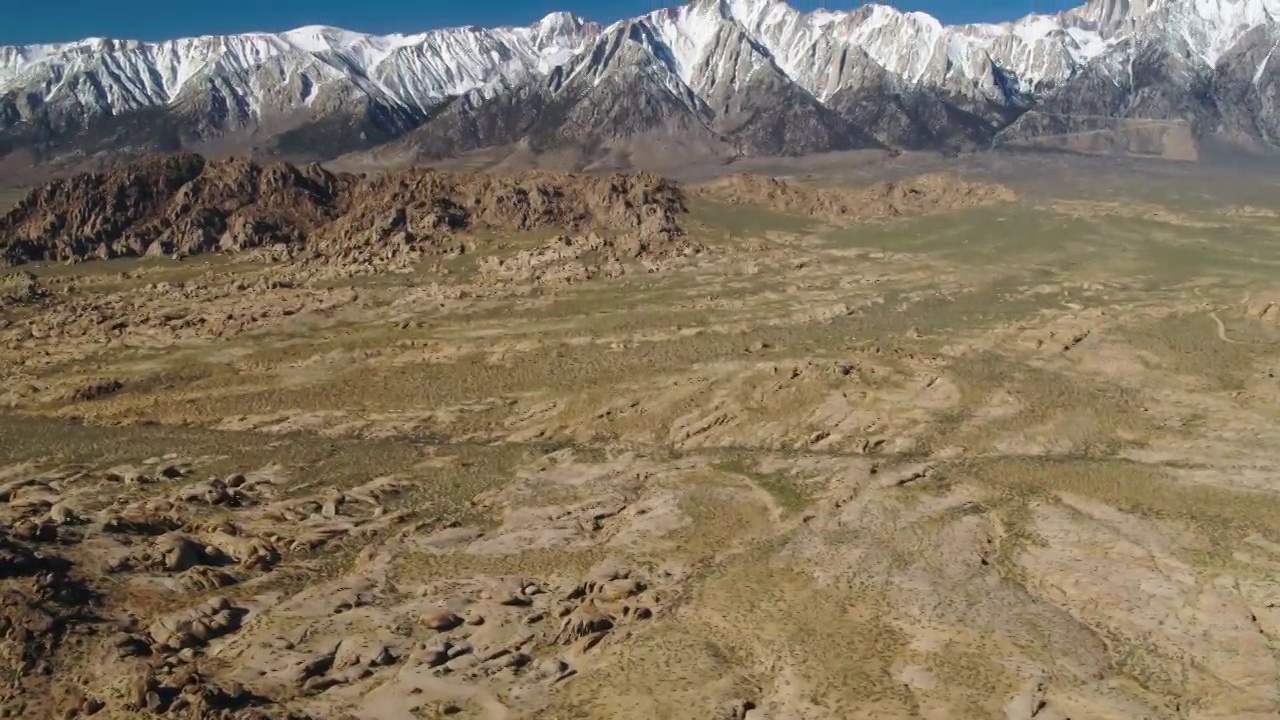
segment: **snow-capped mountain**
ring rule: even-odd
[[[38,94],[42,105],[75,99],[88,109],[111,113],[174,102],[183,94],[220,75],[248,77],[264,65],[275,62],[286,72],[313,79],[313,87],[345,77],[351,84],[364,84],[409,107],[474,90],[496,79],[514,77],[529,72],[544,73],[570,59],[601,28],[564,13],[556,13],[527,28],[484,29],[471,27],[434,31],[416,35],[373,36],[329,27],[305,27],[283,33],[201,37],[151,43],[93,38],[63,45],[12,46],[0,48],[0,92]],[[241,94],[252,101],[255,110],[269,106],[253,88],[245,88]]]
[[[467,92],[546,73],[565,62],[601,31],[599,27],[567,14],[556,13],[529,27],[496,29],[458,28],[413,35],[375,36],[326,27],[306,27],[282,33],[203,37],[151,43],[93,38],[64,45],[0,47],[0,126],[38,140],[110,127],[101,146],[146,142],[157,109],[166,115],[163,123],[189,142],[244,134],[265,135],[321,130],[307,141],[359,144],[361,139],[388,138],[418,125],[439,103]],[[123,128],[124,119],[141,112],[147,122]],[[345,126],[353,138],[333,130]]]
[[[63,45],[0,47],[0,149],[36,148],[37,156],[55,155],[65,146],[91,151],[155,146],[157,137],[178,145],[238,142],[324,157],[402,137],[400,144],[428,156],[520,142],[536,147],[581,142],[599,146],[660,132],[700,135],[744,153],[791,153],[871,145],[959,147],[1073,134],[1134,118],[1180,123],[1200,135],[1218,135],[1253,144],[1280,144],[1274,112],[1278,0],[1095,0],[1062,14],[1029,16],[1003,24],[945,26],[931,16],[870,3],[853,10],[802,13],[781,0],[695,0],[604,28],[562,12],[524,28],[458,28],[411,35],[375,36],[326,27],[308,27],[281,33],[190,38],[154,43],[93,38]]]

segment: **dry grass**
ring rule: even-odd
[[[834,588],[819,588],[808,578],[787,568],[762,550],[740,556],[720,571],[707,579],[699,595],[699,604],[722,617],[719,640],[765,664],[770,657],[780,658],[796,676],[805,678],[805,686],[795,689],[803,700],[838,714],[868,707],[899,710],[907,700],[900,685],[892,679],[893,658],[902,650],[903,637],[887,620],[877,598]]]
[[[757,487],[767,492],[785,515],[790,515],[802,512],[814,501],[814,489],[795,478],[780,472],[765,473],[757,470],[754,462],[742,455],[736,455],[721,461],[717,466],[725,472],[745,478]]]
[[[763,237],[770,233],[807,233],[820,227],[820,223],[810,218],[789,215],[761,208],[739,205],[733,205],[702,198],[690,200],[690,218],[696,233],[704,234],[710,238],[722,238],[726,240],[737,240]]]
[[[572,509],[602,499],[627,506],[609,519],[573,527],[601,539],[630,522],[641,529],[623,546],[539,549],[502,555],[426,552],[382,534],[395,556],[389,582],[403,586],[450,577],[581,577],[600,561],[620,556],[673,583],[654,621],[612,634],[578,664],[579,675],[525,714],[553,717],[713,717],[743,698],[779,717],[999,716],[1023,680],[1010,668],[1078,667],[1086,681],[1063,673],[1054,684],[1114,711],[1098,681],[1139,705],[1157,696],[1209,702],[1167,680],[1171,668],[1194,675],[1206,661],[1172,659],[1118,619],[1103,623],[1035,584],[1023,559],[1045,543],[1035,530],[1038,511],[1081,497],[1156,528],[1203,585],[1218,575],[1261,582],[1271,561],[1239,551],[1249,539],[1280,542],[1280,505],[1259,479],[1275,470],[1280,393],[1263,371],[1280,358],[1276,335],[1232,309],[1247,288],[1273,285],[1278,225],[1268,212],[1223,213],[1208,206],[1134,213],[1050,213],[1034,197],[1008,206],[836,231],[767,211],[693,203],[703,255],[612,280],[496,289],[476,283],[474,254],[393,274],[324,278],[272,297],[273,304],[355,288],[355,298],[322,311],[310,306],[223,336],[142,334],[90,340],[27,333],[46,305],[1,308],[0,357],[7,377],[44,388],[0,415],[0,461],[109,467],[171,452],[211,458],[200,470],[214,475],[280,464],[298,494],[352,487],[386,474],[408,478],[408,490],[386,504],[424,533],[453,524],[493,534],[520,507]],[[139,289],[159,281],[204,285],[271,276],[281,269],[225,257],[33,267],[40,279],[86,303],[116,293],[164,308]],[[1018,625],[1015,640],[980,637],[957,618],[981,600],[995,623],[1039,618],[1053,643]],[[99,377],[121,379],[120,391],[92,400],[66,400],[54,392]],[[508,255],[546,240],[533,236],[480,238],[483,251]],[[642,530],[666,497],[682,524],[668,531]],[[323,572],[348,572],[358,542],[335,548]],[[936,689],[909,689],[901,674],[908,664],[928,669]],[[884,478],[913,462],[931,465],[932,473],[897,486]],[[1097,637],[1113,638],[1109,667],[1094,664]],[[540,469],[566,448],[565,477]],[[1220,340],[1210,311],[1217,311],[1234,343]],[[1230,637],[1204,624],[1203,637]],[[459,292],[432,295],[433,282]],[[199,295],[182,303],[225,302]]]
[[[1254,534],[1280,543],[1280,499],[1271,493],[1240,490],[1180,481],[1175,474],[1146,464],[1116,460],[1013,458],[993,458],[988,460],[966,462],[953,471],[956,480],[994,488],[1019,498],[1052,498],[1061,493],[1088,498],[1125,512],[1160,520],[1172,521],[1195,529],[1221,557],[1230,557],[1233,543]]]

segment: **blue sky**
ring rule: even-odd
[[[552,11],[564,10],[604,22],[646,12],[655,5],[654,0],[492,0],[477,2],[457,0],[191,0],[0,0],[0,45],[64,41],[93,36],[154,40],[187,35],[283,30],[305,25],[322,24],[375,33],[408,32],[466,24],[489,25],[527,24]],[[948,23],[1012,19],[1030,12],[1033,6],[1042,11],[1066,6],[1064,0],[913,0],[891,3],[903,9],[928,11]],[[860,4],[860,0],[826,0],[829,8],[850,8]],[[817,7],[819,0],[791,0],[799,8]]]

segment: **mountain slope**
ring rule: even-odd
[[[242,82],[255,70],[273,61],[315,89],[339,79],[379,92],[412,108],[479,88],[501,77],[512,77],[532,71],[544,72],[567,60],[601,29],[566,13],[556,13],[527,28],[459,28],[412,35],[371,36],[328,27],[306,27],[276,35],[256,34],[191,38],[155,43],[93,39],[63,45],[0,47],[0,93],[38,97],[40,106],[78,103],[87,111],[113,113],[168,103],[209,78],[241,78],[240,87],[255,112],[274,108],[267,88]]]
[[[1218,125],[1215,129],[1216,133],[1226,138],[1248,143],[1258,142],[1265,145],[1280,146],[1280,52],[1280,30],[1273,26],[1260,26],[1247,33],[1239,42],[1222,56],[1214,70],[1212,93],[1218,100]]]
[[[708,6],[695,4],[670,13],[660,13],[611,26],[572,63],[554,71],[548,78],[490,94],[470,93],[413,133],[403,143],[417,158],[442,157],[482,147],[521,142],[536,152],[574,145],[596,155],[643,140],[679,137],[684,145],[740,154],[795,155],[825,150],[878,146],[874,138],[828,108],[785,75],[739,25],[724,16],[707,14]]]
[[[875,146],[879,143],[862,129],[823,105],[810,91],[779,67],[769,49],[759,43],[735,17],[725,3],[702,0],[671,11],[657,13],[647,18],[664,42],[671,67],[701,97],[714,114],[713,127],[727,137],[742,154],[795,155],[825,150]]]
[[[254,143],[286,133],[285,146],[333,146],[333,152],[391,139],[418,124],[451,98],[504,79],[546,72],[571,56],[600,29],[573,16],[558,12],[527,28],[441,30],[414,36],[371,36],[325,27],[302,28],[277,35],[257,34],[182,39],[155,44],[93,39],[65,45],[0,48],[0,129],[31,144],[95,150],[94,136],[116,137],[110,130],[132,115],[137,126],[160,124],[177,127],[177,143],[188,146],[216,140],[240,139]],[[157,121],[157,108],[167,117]]]
[[[0,48],[0,153],[28,153],[38,159],[175,148],[244,150],[320,159],[397,140],[384,154],[438,157],[489,147],[516,145],[539,152],[573,145],[598,153],[659,137],[732,154],[793,154],[882,144],[910,148],[964,149],[1004,143],[1037,145],[1043,138],[1071,138],[1151,122],[1258,148],[1277,144],[1273,58],[1280,0],[1096,0],[1059,15],[1033,15],[1003,24],[945,26],[928,15],[868,4],[852,11],[802,13],[781,0],[695,0],[604,28],[560,12],[525,28],[458,28],[413,35],[374,36],[325,27],[308,27],[282,33],[192,38],[155,43],[94,39],[67,44]],[[1087,150],[1089,140],[1063,144]]]

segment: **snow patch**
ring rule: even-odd
[[[990,93],[992,64],[1030,88],[1045,80],[1064,80],[1091,61],[1103,58],[1138,32],[1155,39],[1176,39],[1210,67],[1253,27],[1274,27],[1280,14],[1280,0],[1091,0],[1083,6],[1059,15],[1031,15],[1010,23],[945,26],[930,15],[874,4],[853,10],[818,10],[805,14],[782,0],[700,0],[652,13],[635,20],[653,33],[654,72],[663,72],[675,94],[709,88],[725,78],[739,85],[770,61],[817,98],[829,98],[846,75],[843,57],[865,55],[902,83],[965,88],[974,93]],[[185,38],[157,43],[98,38],[58,44],[0,47],[0,92],[35,92],[45,104],[67,102],[106,112],[172,103],[186,92],[206,92],[203,83],[215,83],[258,111],[269,112],[274,92],[249,80],[269,62],[295,73],[322,67],[308,76],[327,86],[345,82],[349,92],[365,93],[411,108],[424,108],[439,99],[482,89],[491,93],[506,84],[578,63],[577,70],[589,59],[581,55],[607,31],[568,13],[553,13],[526,27],[488,29],[464,27],[413,34],[370,35],[327,26],[309,26],[283,32]],[[716,46],[734,32],[741,32],[761,50]],[[298,102],[314,102],[317,87]],[[1271,54],[1254,76],[1260,81]]]
[[[1280,40],[1277,40],[1259,65],[1253,77],[1253,83],[1256,87],[1259,85],[1266,70],[1277,48],[1280,47]]]

